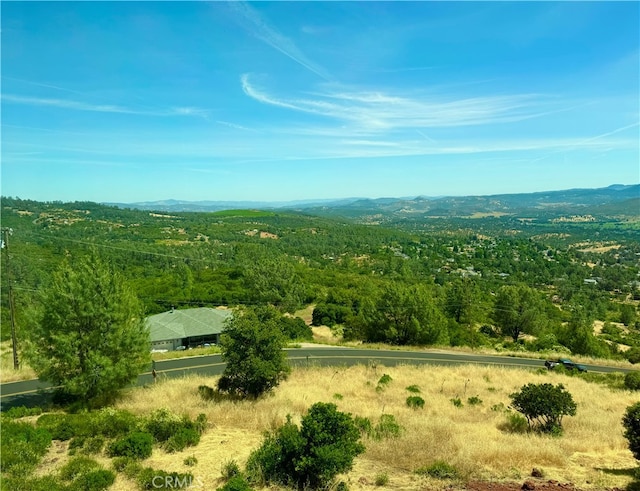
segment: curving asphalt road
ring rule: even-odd
[[[374,363],[378,365],[389,366],[412,364],[454,365],[461,364],[475,364],[535,369],[544,367],[544,361],[540,360],[503,356],[427,351],[376,350],[355,348],[319,346],[289,349],[286,350],[292,366],[348,366]],[[4,411],[12,407],[41,405],[49,400],[51,395],[51,384],[38,380],[23,381],[0,384],[0,410]],[[155,362],[158,377],[179,377],[189,373],[195,373],[205,375],[218,375],[222,373],[225,365],[219,355],[213,355],[182,358]],[[595,365],[585,365],[589,371],[602,373],[621,372],[625,373],[633,370]],[[154,382],[150,370],[138,376],[137,385],[141,386]]]

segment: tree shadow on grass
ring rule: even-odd
[[[630,468],[617,469],[605,468],[596,468],[595,470],[601,471],[608,474],[619,476],[626,476],[631,477],[634,479],[626,486],[625,491],[640,491],[640,467],[632,467]]]

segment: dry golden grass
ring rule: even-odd
[[[23,380],[27,380],[36,378],[36,374],[25,362],[19,352],[19,358],[20,364],[17,370],[14,369],[13,358],[12,345],[11,341],[4,341],[0,343],[0,383],[4,383]]]
[[[215,386],[216,378],[195,376],[170,380],[142,389],[130,390],[117,406],[142,415],[162,406],[195,418],[199,412],[207,415],[210,426],[197,447],[175,454],[166,454],[157,450],[144,464],[168,471],[189,471],[202,480],[206,490],[220,486],[221,465],[234,458],[242,467],[250,452],[259,445],[263,432],[280,426],[290,413],[296,422],[314,402],[335,402],[340,410],[377,420],[381,414],[392,414],[405,429],[401,437],[378,442],[366,439],[366,452],[357,458],[353,469],[346,477],[351,489],[362,490],[372,485],[378,473],[389,474],[389,484],[379,489],[436,489],[446,484],[419,476],[414,471],[437,460],[443,460],[456,466],[468,479],[505,480],[526,478],[534,467],[542,468],[549,479],[573,482],[584,490],[627,485],[631,477],[612,470],[632,469],[636,464],[622,434],[621,418],[626,407],[637,401],[638,397],[627,390],[614,392],[603,386],[588,383],[579,378],[553,373],[538,373],[525,370],[467,365],[455,367],[369,367],[296,369],[271,395],[254,402],[205,402],[198,396],[197,387],[202,384]],[[564,419],[565,435],[559,438],[532,435],[508,434],[498,428],[506,420],[504,412],[491,410],[493,405],[510,403],[508,395],[529,382],[563,383],[578,404],[577,416]],[[412,410],[405,405],[408,385],[418,385],[426,402],[424,409]],[[376,391],[377,380],[386,372],[394,379],[384,391]],[[132,484],[120,476],[113,490],[131,489]],[[199,460],[195,467],[186,467],[183,462],[184,458],[192,455]],[[477,395],[483,402],[472,407],[466,400]],[[465,406],[457,409],[450,401],[458,396]]]

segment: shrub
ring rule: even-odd
[[[376,475],[375,480],[374,482],[376,486],[383,486],[387,485],[389,481],[389,477],[387,473],[381,473]]]
[[[425,402],[423,398],[419,396],[408,396],[406,400],[406,404],[407,406],[415,409],[419,408],[423,408],[425,404]]]
[[[69,446],[69,453],[73,455],[77,450],[84,454],[96,454],[100,453],[104,445],[105,441],[102,436],[88,437],[83,436],[79,436],[71,439]]]
[[[61,468],[59,474],[61,479],[67,481],[71,481],[75,479],[79,476],[100,468],[100,464],[95,460],[85,457],[76,457],[72,459]]]
[[[393,380],[391,376],[387,374],[383,374],[381,378],[379,379],[378,384],[379,385],[387,386],[385,385],[387,385]]]
[[[640,390],[640,372],[634,371],[635,372],[630,372],[626,374],[624,380],[624,384],[627,389],[635,391]]]
[[[2,423],[2,434],[0,450],[0,469],[3,473],[8,472],[18,475],[23,475],[27,473],[37,465],[45,454],[51,443],[52,437],[50,432],[43,428],[36,428],[30,424],[25,422],[18,422],[9,420]]]
[[[239,466],[237,462],[233,459],[223,463],[221,471],[222,476],[225,480],[229,480],[234,477],[241,475],[241,471]]]
[[[69,488],[65,485],[61,483],[57,477],[52,475],[47,475],[39,477],[25,478],[24,476],[14,477],[2,476],[2,490],[37,491],[68,491]]]
[[[454,406],[459,408],[463,406],[463,404],[460,398],[454,398],[450,400]]]
[[[180,451],[189,446],[194,446],[198,444],[200,440],[200,433],[195,428],[181,427],[164,443],[164,448],[167,452],[172,453]]]
[[[333,398],[337,400],[341,400],[343,399],[343,395],[338,393],[335,393],[333,396]]]
[[[133,414],[123,410],[118,410],[111,408],[105,408],[95,413],[96,432],[108,438],[114,438],[128,434],[137,429],[140,425],[140,420]]]
[[[420,393],[420,389],[419,386],[415,385],[411,385],[411,386],[406,387],[406,390],[412,393]]]
[[[129,457],[142,460],[147,458],[152,454],[153,438],[151,434],[144,432],[136,431],[120,439],[113,442],[109,445],[108,452],[109,456],[120,456]]]
[[[194,466],[198,463],[198,459],[194,456],[188,456],[190,457],[186,457],[183,461],[183,464],[187,466]]]
[[[527,419],[521,415],[517,413],[512,413],[508,413],[506,422],[499,426],[501,430],[511,433],[526,433],[529,429],[529,425]]]
[[[70,491],[103,491],[111,487],[115,480],[115,474],[111,471],[103,469],[97,469],[81,475],[73,482],[70,488]]]
[[[155,410],[149,415],[144,424],[144,430],[150,434],[156,442],[166,442],[176,431],[181,425],[181,418],[164,407],[159,409]]]
[[[253,490],[242,475],[238,475],[233,477],[220,488],[217,489],[217,491],[253,491]]]
[[[354,416],[354,424],[362,434],[369,436],[373,435],[373,427],[372,423],[370,419],[366,417]]]
[[[396,437],[400,436],[402,431],[402,427],[398,424],[394,416],[390,414],[381,414],[378,424],[374,427],[373,433],[374,439],[379,440],[387,438]]]
[[[261,446],[250,455],[247,464],[247,471],[250,481],[262,484],[277,484],[315,489],[328,486],[337,474],[348,471],[351,467],[355,457],[364,451],[364,446],[359,442],[360,434],[350,415],[337,411],[335,404],[325,403],[315,403],[302,420],[302,424],[300,429],[288,418],[287,423],[271,434],[267,435]]]
[[[623,427],[625,428],[624,435],[629,442],[629,448],[636,459],[640,460],[640,401],[627,408],[622,421]]]
[[[131,464],[136,463],[135,460],[130,457],[114,457],[111,462],[113,469],[117,472],[124,472],[126,467]]]
[[[416,473],[440,479],[456,479],[460,478],[460,472],[453,466],[444,461],[439,460],[428,466],[416,470]]]
[[[472,406],[482,404],[483,401],[477,396],[472,396],[467,399],[467,403]]]
[[[632,348],[626,352],[626,356],[629,362],[633,364],[637,364],[640,363],[640,349],[639,347],[636,347]]]
[[[566,415],[575,415],[577,406],[570,393],[565,390],[562,384],[554,385],[547,383],[542,384],[528,384],[522,387],[520,391],[510,395],[514,408],[526,417],[529,427],[538,431],[554,434],[559,434],[562,430],[562,418]]]
[[[5,417],[11,419],[16,419],[25,417],[30,416],[34,416],[42,414],[42,408],[38,407],[29,408],[25,406],[16,406],[18,407],[13,407],[6,411],[2,413],[2,417]]]
[[[216,397],[217,391],[211,387],[210,387],[206,385],[200,385],[198,388],[198,393],[203,400],[208,401],[212,400]]]

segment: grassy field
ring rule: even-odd
[[[316,401],[335,402],[340,410],[370,418],[375,423],[382,414],[392,414],[404,429],[399,437],[378,441],[365,438],[366,452],[357,458],[353,469],[345,478],[352,490],[369,489],[378,475],[388,474],[388,484],[377,489],[413,490],[442,489],[452,484],[454,489],[469,479],[504,481],[525,479],[534,467],[542,469],[547,479],[574,483],[582,489],[602,489],[616,486],[623,487],[631,480],[631,471],[637,465],[622,435],[621,419],[625,408],[638,400],[638,396],[628,391],[614,391],[578,378],[552,373],[469,365],[457,367],[367,367],[298,369],[270,395],[255,402],[205,402],[198,396],[197,387],[202,384],[215,386],[216,378],[190,376],[128,391],[116,406],[143,415],[162,406],[193,417],[205,412],[210,425],[198,446],[171,455],[157,449],[143,465],[167,471],[191,472],[208,489],[219,487],[223,463],[235,460],[243,467],[250,452],[259,445],[264,431],[273,429],[284,423],[289,413],[296,422]],[[506,420],[505,406],[510,402],[508,395],[529,382],[563,383],[578,404],[577,416],[564,419],[565,434],[561,437],[509,433],[501,429]],[[456,467],[464,477],[461,482],[442,481],[417,475],[415,470],[440,459]],[[46,473],[62,465],[67,459],[64,446],[52,449],[39,473]],[[424,409],[409,409],[404,401],[411,393],[405,388],[416,384],[426,402]],[[119,474],[113,489],[122,491],[134,488],[134,484]],[[384,372],[393,379],[383,390],[375,388]],[[183,460],[192,455],[198,460],[194,467],[186,467]],[[475,396],[483,402],[473,405],[467,399]],[[462,407],[452,405],[453,398],[461,399]]]

